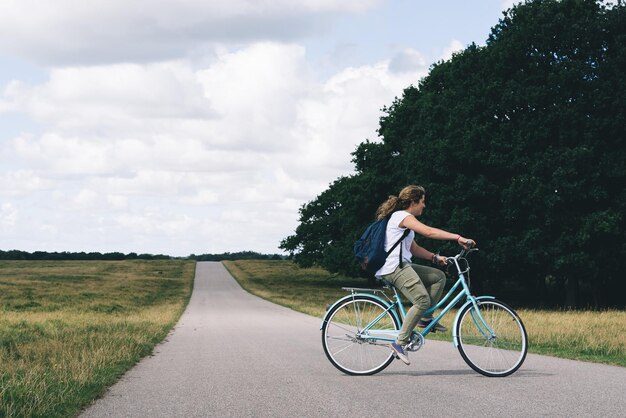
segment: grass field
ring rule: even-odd
[[[196,263],[189,261],[160,260],[148,261],[128,261],[0,261],[0,417],[70,417],[75,415],[108,387],[141,358],[151,353],[153,347],[165,337],[182,313],[190,297]]]
[[[626,367],[626,311],[553,311],[520,309],[516,310],[525,324],[529,338],[529,352],[581,360],[617,365]],[[320,268],[302,269],[287,261],[264,261],[247,260],[243,261],[225,261],[224,264],[242,286],[251,293],[289,308],[322,318],[326,305],[347,294],[340,287],[367,287],[363,279],[355,279],[332,275]],[[430,334],[428,338],[451,340],[451,335],[449,331],[445,333]],[[455,312],[451,311],[441,322],[450,329]]]

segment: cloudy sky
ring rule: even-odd
[[[336,177],[353,173],[350,152],[365,139],[375,140],[381,109],[427,73],[429,66],[474,42],[483,46],[491,28],[513,1],[417,0],[186,0],[182,1],[116,0],[73,1],[0,0],[0,249],[161,253],[177,256],[249,250],[276,254],[280,240],[294,232],[300,206],[316,198]]]

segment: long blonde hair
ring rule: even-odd
[[[390,195],[387,200],[380,205],[376,213],[377,220],[381,220],[396,211],[407,209],[413,201],[418,202],[425,196],[425,190],[422,186],[410,185],[403,188],[397,196]]]

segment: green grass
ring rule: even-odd
[[[626,311],[611,310],[599,312],[591,311],[556,311],[519,309],[517,311],[524,323],[529,337],[529,352],[550,355],[564,358],[596,362],[626,367]],[[244,289],[258,296],[289,308],[321,318],[327,305],[347,294],[341,287],[367,287],[365,280],[332,275],[323,269],[318,268],[302,269],[288,261],[243,260],[222,262]],[[444,333],[429,334],[428,339],[451,340],[451,331]],[[450,329],[456,312],[452,310],[443,318],[442,323]]]
[[[243,288],[256,295],[265,299],[289,308],[315,316],[321,317],[324,313],[326,304],[333,302],[346,293],[340,287],[363,287],[363,280],[334,276],[319,268],[302,269],[287,261],[251,260],[244,260],[240,261],[224,261],[223,264],[240,284]]]
[[[73,417],[86,405],[99,396],[138,360],[152,352],[153,347],[163,339],[181,315],[190,297],[195,269],[195,262],[162,260],[147,261],[135,260],[131,261],[0,261],[0,417]]]

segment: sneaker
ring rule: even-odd
[[[417,326],[421,328],[425,328],[430,325],[433,319],[431,318],[429,319],[420,319],[417,324]],[[434,331],[446,332],[448,329],[444,326],[439,323],[436,323],[434,327],[431,329]]]
[[[409,359],[407,354],[401,345],[396,342],[390,344],[390,347],[397,357],[398,358],[406,364],[409,365],[410,363]]]

